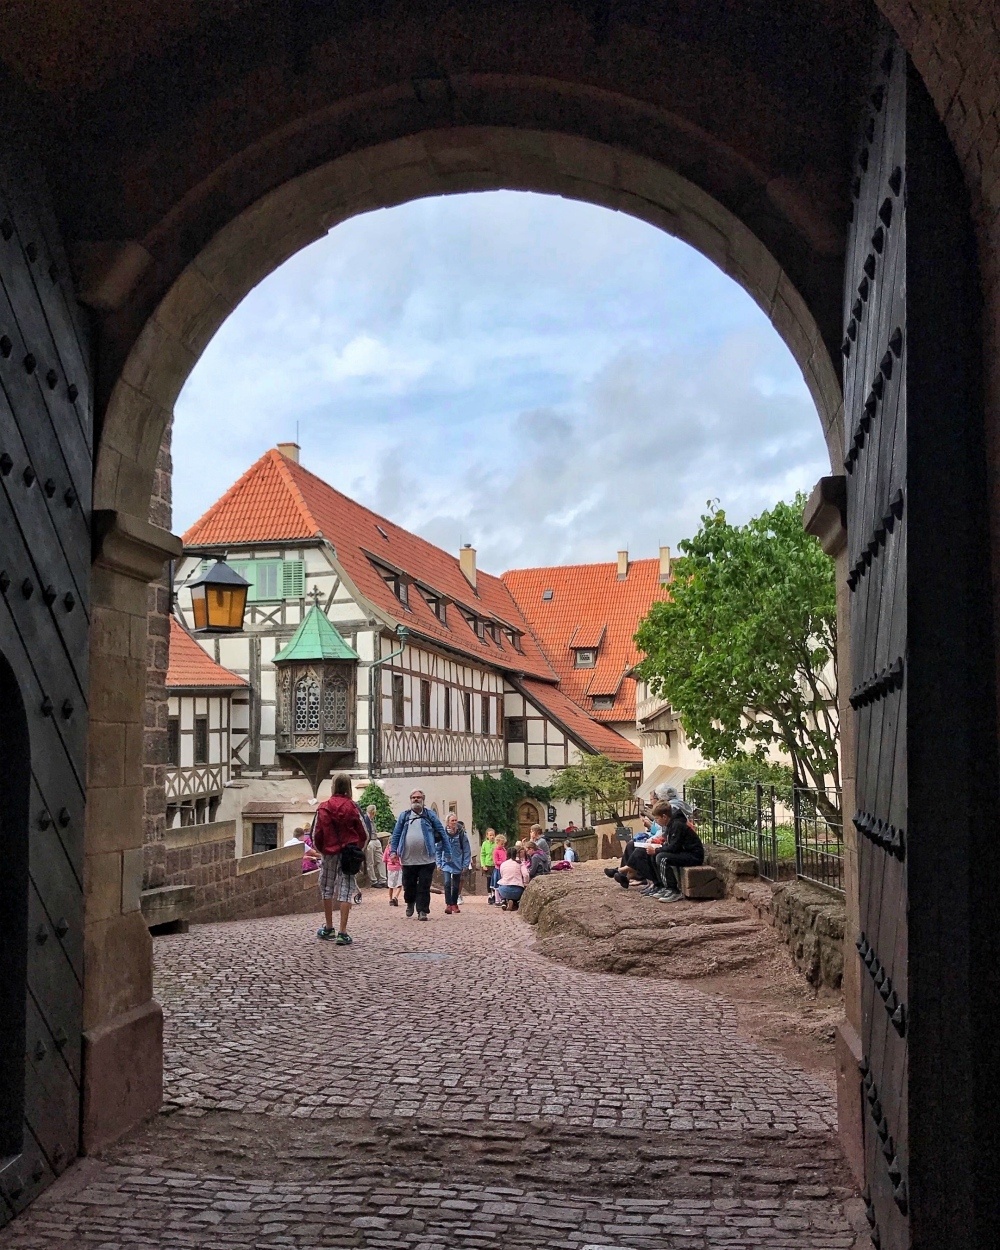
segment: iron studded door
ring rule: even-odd
[[[982,412],[979,385],[975,252],[961,177],[943,129],[914,69],[894,39],[885,38],[873,73],[856,161],[844,304],[844,390],[853,688],[849,698],[856,717],[856,771],[863,1035],[862,1071],[867,1213],[875,1246],[935,1250],[993,1244],[987,1125],[976,1106],[996,1089],[995,1056],[996,934],[984,939],[985,897],[977,899],[985,860],[977,861],[977,845],[995,826],[995,735]]]
[[[25,1206],[77,1155],[80,1117],[82,976],[83,972],[82,879],[88,641],[92,427],[90,362],[55,224],[42,183],[23,159],[0,147],[0,692],[0,1225]]]

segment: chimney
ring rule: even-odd
[[[277,444],[277,449],[283,456],[296,463],[300,463],[300,445],[295,442],[281,442]]]
[[[669,546],[660,546],[659,551],[659,580],[660,584],[667,584],[672,580],[671,561],[671,552]]]
[[[459,558],[461,571],[472,588],[476,591],[477,579],[476,556],[476,549],[467,543],[460,549]]]
[[[628,551],[625,549],[617,551],[617,576],[618,580],[625,580],[628,574],[629,562]]]

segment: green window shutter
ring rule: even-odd
[[[233,561],[230,565],[235,572],[247,580],[250,584],[247,594],[248,601],[252,602],[255,598],[255,564],[251,561]]]
[[[284,561],[282,567],[282,596],[287,599],[292,598],[301,598],[304,593],[304,562],[299,560]]]

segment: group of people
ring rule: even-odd
[[[480,850],[480,864],[487,884],[487,900],[490,905],[499,905],[502,910],[517,911],[525,888],[535,877],[550,873],[553,868],[549,843],[540,824],[533,824],[529,831],[529,837],[509,846],[507,836],[490,827],[486,830]],[[564,856],[569,860],[575,860],[576,854],[568,845]]]
[[[472,863],[472,848],[466,828],[453,812],[443,824],[435,811],[426,806],[424,791],[417,789],[410,794],[410,807],[398,816],[388,844],[384,849],[376,827],[377,809],[372,804],[363,812],[352,797],[351,778],[344,773],[335,777],[331,797],[318,806],[311,832],[301,827],[294,834],[303,844],[303,872],[319,869],[319,888],[324,907],[324,924],[317,930],[318,939],[342,945],[353,944],[347,929],[352,902],[361,901],[356,877],[364,866],[373,887],[388,889],[389,906],[398,907],[401,893],[407,916],[426,922],[429,918],[431,885],[435,869],[440,868],[444,879],[445,915],[460,914],[462,876]],[[334,904],[339,908],[338,926],[334,927]]]
[[[643,817],[644,831],[636,834],[626,845],[618,868],[605,868],[605,874],[626,889],[636,882],[643,893],[660,901],[675,902],[682,898],[680,869],[700,865],[704,862],[704,849],[693,822],[693,811],[673,787],[666,787],[662,795],[654,793],[655,801],[648,816]]]

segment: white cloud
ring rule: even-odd
[[[685,245],[629,217],[569,201],[510,192],[427,200],[351,220],[290,261],[247,297],[209,346],[178,402],[174,452],[176,525],[183,530],[266,448],[300,430],[304,464],[353,496],[453,551],[462,540],[478,544],[481,566],[493,570],[533,563],[612,558],[622,544],[639,557],[693,532],[707,499],[716,497],[739,520],[813,483],[828,467],[819,423],[798,369],[762,313],[741,289]]]

